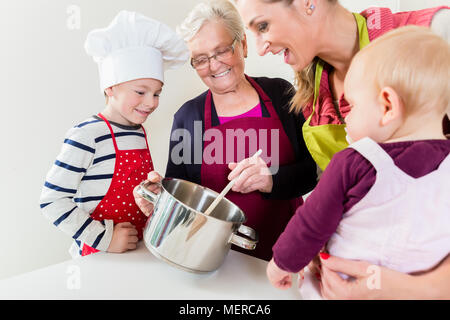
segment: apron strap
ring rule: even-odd
[[[146,130],[145,130],[143,125],[141,125],[142,130],[143,130],[146,143],[147,149],[149,152],[149,147],[148,143],[147,138]]]
[[[396,168],[394,161],[386,151],[377,143],[370,138],[369,137],[365,137],[350,145],[349,147],[354,149],[370,162],[374,167],[379,175],[384,172],[383,168]]]
[[[205,131],[211,128],[212,126],[212,118],[211,120],[212,112],[212,94],[210,90],[208,90],[205,102],[204,118],[205,127]]]
[[[323,61],[319,59],[316,64],[315,77],[314,94],[314,98],[313,102],[312,111],[310,115],[304,124],[304,125],[309,126],[311,120],[313,115],[314,115],[319,96],[321,79],[323,71],[324,66]]]
[[[448,154],[444,160],[443,160],[439,166],[439,170],[442,170],[444,172],[450,172],[450,154]]]
[[[357,24],[359,37],[359,44],[360,50],[361,50],[370,43],[370,41],[367,24],[366,18],[358,13],[353,13],[354,16]]]
[[[317,105],[320,91],[320,84],[324,66],[324,63],[320,58],[316,64],[315,76],[314,95],[312,110],[311,114],[305,122],[308,126],[314,113]],[[361,15],[357,13],[353,13],[357,24],[359,37],[359,44],[360,50],[367,46],[370,42],[366,19]]]
[[[269,113],[272,118],[278,119],[278,115],[275,110],[273,106],[273,104],[271,100],[258,83],[252,78],[247,75],[245,75],[246,78],[253,87],[257,92],[260,97],[263,101]]]
[[[119,151],[116,141],[114,133],[110,124],[108,120],[100,113],[98,113],[98,115],[101,119],[105,120],[104,121],[107,125],[110,131],[114,146],[116,153]]]
[[[102,119],[104,120],[108,127],[111,133],[112,138],[115,150],[116,150],[116,153],[119,150],[117,144],[114,133],[110,124],[108,120],[100,113],[97,115]],[[149,146],[148,144],[146,131],[142,125],[141,124],[142,131],[143,129],[146,145],[148,152],[149,150]]]

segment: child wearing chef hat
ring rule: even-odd
[[[146,218],[134,202],[133,188],[142,181],[153,168],[152,161],[148,147],[146,133],[142,125],[157,106],[164,81],[164,69],[180,66],[188,60],[189,53],[182,39],[166,25],[135,12],[121,11],[106,28],[94,30],[88,34],[85,45],[86,51],[98,65],[101,92],[107,97],[107,105],[102,112],[89,118],[70,129],[65,138],[61,151],[46,178],[40,201],[44,215],[56,226],[75,240],[70,251],[73,257],[82,256],[98,251],[121,252],[136,248],[137,241],[142,238],[142,233]]]
[[[351,111],[346,118],[347,132],[353,143],[346,149],[336,154],[323,174],[316,188],[295,214],[273,248],[273,258],[268,264],[267,275],[273,285],[283,289],[291,285],[291,273],[296,273],[303,269],[319,252],[325,245],[329,254],[347,259],[367,261],[371,264],[406,273],[413,273],[429,270],[439,264],[450,253],[450,197],[450,142],[443,133],[442,122],[450,102],[450,91],[448,77],[450,70],[450,44],[427,28],[409,26],[397,29],[379,38],[366,47],[354,57],[344,83],[345,95],[351,106]],[[328,253],[321,253],[322,262],[329,258]],[[375,272],[371,268],[367,274]],[[322,272],[327,271],[323,265]]]

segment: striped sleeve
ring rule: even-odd
[[[83,195],[79,188],[80,184],[88,169],[93,163],[95,156],[95,137],[91,137],[82,125],[73,128],[67,133],[61,150],[48,173],[41,193],[40,202],[40,206],[45,217],[51,221],[57,228],[69,235],[74,239],[81,241],[101,251],[106,251],[112,238],[113,222],[108,220],[102,221],[93,220],[90,216],[90,213],[85,211],[77,205],[77,199],[83,199]],[[103,196],[99,194],[99,199]]]

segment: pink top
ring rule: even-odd
[[[260,103],[250,110],[242,114],[236,116],[226,117],[218,117],[219,119],[220,124],[223,124],[232,120],[240,118],[249,117],[262,117],[262,112],[261,105]]]

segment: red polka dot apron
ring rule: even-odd
[[[134,199],[133,192],[134,187],[142,181],[146,179],[148,173],[153,170],[153,165],[147,141],[147,136],[144,128],[142,127],[147,145],[147,149],[119,150],[117,144],[113,130],[109,122],[101,113],[97,115],[104,120],[110,130],[116,156],[114,172],[110,186],[106,194],[91,214],[91,218],[95,220],[113,220],[114,224],[125,222],[130,222],[135,226],[138,232],[138,239],[141,240],[144,226],[146,222],[147,218],[140,210],[136,204]],[[85,244],[84,244],[82,250],[82,257],[99,251]]]

